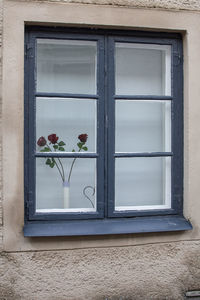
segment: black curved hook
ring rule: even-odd
[[[93,208],[94,208],[94,205],[92,201],[86,193],[86,190],[89,189],[87,188],[92,189],[92,195],[90,196],[94,196],[95,192],[95,188],[91,186],[86,186],[83,190],[83,194],[90,202]]]

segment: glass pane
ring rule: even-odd
[[[171,157],[135,157],[133,158],[117,158],[115,162],[115,209],[118,210],[145,209],[168,208],[170,207],[171,197]]]
[[[116,94],[123,95],[171,95],[171,46],[166,45],[162,45],[129,43],[116,43],[115,55],[116,67]]]
[[[42,148],[38,138],[44,137],[47,142],[48,147],[52,150],[70,152],[74,149],[77,153],[80,149],[77,145],[77,143],[86,141],[82,143],[82,147],[81,151],[96,152],[96,100],[79,99],[37,98],[36,103],[36,129],[37,151],[40,151],[46,148],[45,144]],[[53,147],[57,146],[62,140],[66,144],[61,146],[54,150]],[[52,134],[56,134],[56,138],[60,137],[54,145],[55,140],[52,140]],[[49,135],[51,137],[48,139]]]
[[[96,94],[96,65],[97,47],[97,43],[92,41],[68,40],[42,39],[37,39],[37,91],[42,92],[57,92],[83,94]]]
[[[115,136],[116,152],[164,152],[162,151],[171,152],[171,101],[152,101],[120,100],[116,100],[116,123]]]
[[[74,211],[96,211],[96,159],[87,159],[79,158],[75,159],[75,163],[72,165],[74,158],[54,158],[55,162],[54,166],[47,164],[47,158],[37,158],[36,163],[36,210],[39,212],[47,212],[47,210],[62,212],[63,210]],[[70,175],[71,167],[72,167],[71,177]],[[52,158],[49,159],[52,164]]]

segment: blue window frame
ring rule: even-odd
[[[190,223],[183,217],[183,74],[183,55],[181,35],[173,33],[160,33],[146,32],[63,28],[27,27],[25,34],[25,130],[24,134],[25,144],[24,152],[25,160],[25,215],[24,236],[57,236],[111,234],[188,230],[192,228]],[[78,107],[90,102],[95,103],[96,150],[92,151],[60,152],[41,151],[36,148],[38,133],[37,125],[39,110],[43,105],[51,106],[53,101],[71,103],[78,100]],[[84,161],[96,162],[95,189],[95,209],[91,210],[61,209],[54,210],[37,209],[37,198],[48,197],[39,185],[43,182],[44,175],[39,175],[37,169],[42,168],[38,163],[39,160],[58,160],[78,159]],[[81,51],[75,58],[76,62],[84,54],[85,44],[90,48],[95,42],[96,52],[94,62],[96,67],[95,72],[90,78],[96,77],[96,90],[91,88],[86,91],[84,84],[76,85],[77,89],[67,90],[56,83],[53,90],[49,79],[42,78],[45,88],[38,88],[38,60],[40,48],[39,43],[43,43],[43,53],[39,60],[44,60],[55,45],[66,42],[71,48],[76,52],[74,45],[80,44]],[[149,106],[153,114],[160,114],[156,119],[158,132],[162,146],[154,146],[155,129],[147,131],[144,136],[140,129],[142,126],[138,116],[142,116],[143,120],[150,115]],[[138,127],[135,140],[129,137],[131,133],[124,134],[124,119],[129,126],[134,118]],[[134,79],[135,72],[139,72],[141,77],[146,78],[144,83],[130,84],[127,75]],[[134,190],[137,195],[142,191],[142,205],[138,205],[137,201],[131,204],[134,197]],[[60,60],[59,65],[60,70],[65,62],[59,49],[53,57]],[[86,76],[79,77],[73,69],[70,76],[76,76],[81,82]],[[148,136],[151,147],[146,146],[141,140],[146,140]],[[159,82],[159,88],[154,79],[154,69]],[[133,176],[134,180],[130,180],[134,167],[137,171]],[[151,53],[152,57],[150,65],[147,53]],[[50,180],[46,186],[47,191],[51,184]],[[119,142],[126,136],[122,146]],[[138,68],[137,61],[142,61]],[[57,106],[52,106],[56,113]],[[161,68],[156,67],[160,61]],[[164,129],[165,138],[161,135]],[[140,149],[134,145],[140,144]],[[165,118],[164,124],[160,119]]]

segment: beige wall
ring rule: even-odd
[[[179,300],[184,299],[184,292],[189,289],[199,289],[200,275],[199,246],[200,248],[200,242],[182,242],[170,244],[159,244],[131,247],[117,247],[62,251],[49,251],[10,253],[4,253],[0,262],[0,271],[2,267],[2,275],[0,281],[0,299],[13,300],[104,300],[156,300]]]
[[[183,299],[184,291],[191,289],[200,289],[200,220],[199,216],[200,206],[199,196],[200,192],[199,176],[200,170],[200,128],[199,124],[200,116],[200,86],[199,82],[200,74],[200,16],[199,12],[130,8],[136,5],[151,7],[161,7],[181,9],[200,9],[200,1],[122,1],[127,7],[116,7],[117,2],[121,5],[120,1],[112,1],[115,6],[106,5],[93,5],[66,3],[27,1],[28,2],[7,0],[3,4],[3,120],[2,124],[3,134],[3,171],[1,177],[3,181],[3,220],[1,216],[1,201],[0,205],[0,246],[3,250],[0,260],[0,298],[15,299],[107,299],[121,299],[173,299]],[[184,152],[185,158],[184,167],[185,171],[184,186],[184,215],[192,222],[194,229],[189,232],[96,237],[52,238],[23,238],[23,126],[23,85],[24,25],[26,24],[35,24],[73,26],[89,26],[155,30],[182,32],[184,41],[184,125],[185,139]],[[110,3],[102,0],[94,3]],[[3,242],[1,242],[1,232],[3,232]]]
[[[39,3],[6,1],[4,5],[3,58],[3,137],[3,175],[4,239],[4,249],[10,251],[29,250],[64,249],[92,247],[133,245],[157,242],[166,242],[183,240],[200,239],[200,221],[198,211],[200,207],[197,195],[200,194],[200,188],[198,180],[200,157],[197,150],[200,145],[200,139],[198,142],[198,125],[200,106],[198,99],[200,86],[198,81],[200,66],[199,56],[200,48],[200,41],[198,37],[200,25],[200,15],[195,13],[159,11],[101,6],[74,4]],[[184,119],[185,133],[185,144],[184,148],[185,160],[184,167],[185,171],[184,186],[184,214],[186,218],[190,219],[194,227],[193,231],[178,233],[119,236],[85,238],[41,238],[36,239],[24,238],[22,233],[24,216],[23,181],[23,97],[24,67],[23,63],[24,51],[24,27],[25,23],[34,24],[61,24],[65,26],[88,26],[124,28],[157,30],[182,32],[184,41],[185,69],[184,74],[185,94],[184,99],[185,115]],[[12,88],[9,87],[12,81]]]
[[[0,251],[2,250],[3,246],[3,226],[2,228],[3,223],[3,219],[2,204],[2,30],[3,12],[3,3],[4,2],[0,1],[0,51],[1,55],[0,74],[0,92],[1,90],[0,99],[0,116],[1,121],[0,122],[1,126],[0,133],[1,138],[0,139],[0,153],[1,157],[0,162]]]
[[[42,0],[39,2],[51,2],[76,3],[93,4],[106,5],[110,5],[131,7],[150,8],[155,8],[153,9],[159,8],[163,9],[182,10],[193,10],[195,11],[200,10],[200,1],[198,0]],[[26,0],[26,2],[35,2],[31,0],[30,0]],[[18,1],[22,1],[24,0],[20,0]]]

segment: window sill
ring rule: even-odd
[[[100,235],[119,234],[142,233],[161,232],[180,231],[191,230],[192,228],[191,223],[181,216],[174,215],[172,216],[147,217],[125,218],[115,219],[93,220],[70,221],[48,222],[29,222],[25,224],[24,229],[24,236],[27,237],[58,236],[73,236]]]

